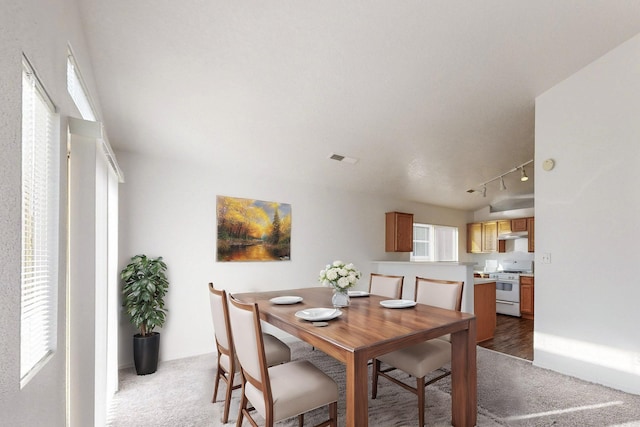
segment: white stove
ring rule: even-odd
[[[502,270],[490,273],[489,277],[496,280],[496,312],[502,314],[510,315],[519,317],[521,316],[520,307],[520,274],[525,273],[531,273],[532,269],[532,261],[526,261],[506,260],[501,262]]]

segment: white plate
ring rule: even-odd
[[[369,296],[369,293],[365,291],[360,291],[354,290],[352,291],[348,291],[348,296],[351,297],[364,297]]]
[[[307,309],[301,310],[295,313],[295,316],[304,320],[311,321],[321,321],[330,320],[340,316],[343,312],[341,310],[332,308],[311,308]]]
[[[279,297],[275,297],[269,300],[274,304],[294,304],[303,301],[303,298],[299,296],[281,296]]]
[[[412,300],[405,300],[399,299],[401,300],[386,300],[380,301],[381,305],[387,308],[405,308],[412,307],[416,305],[416,302]]]

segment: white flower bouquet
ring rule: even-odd
[[[320,283],[325,286],[330,286],[339,291],[346,291],[346,289],[353,287],[361,276],[361,272],[355,268],[355,267],[352,263],[346,264],[338,260],[330,264],[326,265],[325,269],[320,271],[319,280]]]

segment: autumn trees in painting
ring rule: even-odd
[[[290,260],[291,220],[291,205],[278,203],[222,196],[217,196],[217,261]]]

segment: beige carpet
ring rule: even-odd
[[[478,426],[640,426],[640,396],[628,394],[535,367],[528,362],[478,347]],[[135,426],[221,426],[222,402],[211,404],[215,361],[213,354],[162,363],[155,375],[137,376],[132,368],[121,371],[120,390],[117,394],[109,425],[114,427]],[[377,400],[369,400],[369,425],[373,427],[417,426],[416,396],[381,378]],[[428,426],[450,426],[450,383],[448,378],[426,388],[426,416]],[[308,359],[336,380],[344,397],[344,369],[342,364],[301,342],[291,344],[293,359]],[[326,409],[322,408],[305,416],[305,425],[313,425],[314,421],[326,418]],[[234,426],[237,415],[239,391],[234,391],[230,420],[225,426]],[[297,426],[297,418],[277,423],[281,427]],[[340,425],[344,425],[344,402],[339,405]],[[223,396],[224,388],[222,384],[219,399]]]

